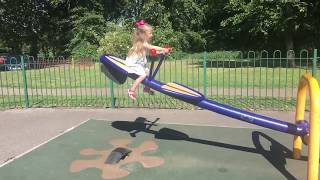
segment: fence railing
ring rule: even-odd
[[[303,50],[298,52],[290,51],[284,53],[280,51],[240,52],[221,52],[190,54],[171,54],[165,61],[156,78],[162,82],[177,82],[198,90],[210,99],[241,108],[250,109],[263,109],[286,110],[294,109],[296,101],[297,87],[300,78],[306,71],[310,71],[318,80],[317,67],[318,53],[316,49],[311,51]],[[129,80],[123,85],[115,84],[101,73],[100,68],[101,64],[98,59],[67,59],[62,57],[50,58],[35,58],[28,56],[7,57],[2,65],[0,61],[0,109],[32,107],[137,107],[191,109],[195,107],[159,93],[152,96],[142,93],[142,85],[138,90],[138,99],[135,103],[127,97],[127,89],[134,81]]]

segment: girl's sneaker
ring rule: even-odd
[[[146,93],[151,94],[149,95],[154,95],[154,91],[152,90],[150,90],[152,89],[146,86],[143,88],[143,92]]]
[[[137,96],[135,92],[130,89],[128,89],[128,94],[131,99],[135,101]]]

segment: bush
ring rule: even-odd
[[[153,39],[152,44],[163,47],[163,46],[168,45],[172,46],[175,49],[173,50],[179,51],[183,49],[183,45],[188,42],[186,42],[182,33],[180,32],[176,32],[171,29],[158,28],[155,28],[153,35]]]
[[[131,33],[127,32],[129,31],[119,30],[121,31],[114,31],[105,33],[105,36],[100,40],[99,44],[100,46],[97,51],[99,55],[106,54],[111,54],[124,58],[126,57],[128,52],[131,47],[132,42],[131,37]]]
[[[206,42],[199,33],[190,31],[184,33],[175,31],[169,28],[162,28],[156,27],[154,28],[152,44],[158,46],[165,47],[163,46],[169,45],[174,48],[174,51],[195,52],[199,52],[205,49]],[[132,32],[129,30],[118,29],[105,33],[104,37],[99,41],[100,47],[98,48],[98,52],[100,55],[105,54],[113,54],[120,57],[126,57],[127,54],[132,45]]]
[[[184,37],[185,37],[187,42],[185,48],[184,46],[184,51],[189,52],[200,52],[205,51],[206,41],[201,35],[199,32],[189,31],[188,31],[184,33]]]
[[[226,61],[231,60],[242,59],[242,55],[240,51],[213,51],[211,52],[207,52],[207,56],[208,60],[212,61],[219,60],[217,61],[226,60]],[[171,60],[172,59],[180,59],[180,60],[192,58],[193,59],[204,59],[204,52],[198,53],[190,53],[178,51],[174,51],[168,55],[167,59]]]
[[[160,29],[155,29],[154,34],[154,38],[153,43],[156,45],[162,46],[169,45],[173,47],[176,51],[193,52],[200,52],[205,50],[206,43],[205,38],[204,40],[199,32],[190,31],[184,32],[178,32],[173,30],[169,28],[163,29],[165,28],[158,28]]]
[[[89,44],[91,43],[84,41],[82,41],[74,47],[71,52],[71,55],[76,58],[89,57],[95,58],[98,57],[97,50],[97,46],[95,45]]]

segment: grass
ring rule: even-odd
[[[261,88],[281,88],[296,87],[301,76],[306,70],[299,68],[281,68],[253,67],[240,67],[236,68],[220,67],[210,67],[206,69],[206,82],[204,82],[204,68],[200,67],[195,60],[175,61],[166,61],[161,68],[156,78],[162,82],[170,82],[174,81],[194,88],[203,88],[205,83],[207,87],[236,88],[256,87]],[[91,66],[72,66],[68,64],[50,68],[27,70],[26,73],[28,88],[37,89],[75,88],[104,88],[109,86],[109,81],[100,70],[100,63],[96,63]],[[0,74],[0,87],[7,88],[23,88],[23,82],[22,71],[2,71]],[[130,79],[128,83],[132,83]]]
[[[208,98],[215,101],[233,106],[238,108],[250,110],[257,110],[261,109],[265,110],[267,109],[272,110],[294,110],[296,102],[296,98],[281,98],[263,97],[265,98],[258,97],[248,96],[250,97],[232,96],[225,97],[217,96],[209,96]],[[98,107],[112,107],[113,100],[109,97],[89,96],[34,96],[29,98],[29,107],[89,107],[93,108]],[[128,108],[128,107],[151,108],[165,108],[188,109],[196,109],[197,107],[189,104],[158,93],[157,95],[151,97],[148,95],[143,95],[139,96],[138,101],[134,103],[126,96],[116,96],[114,100],[115,104],[115,107]],[[24,108],[25,103],[24,96],[14,95],[16,96],[0,96],[0,109],[20,108]]]

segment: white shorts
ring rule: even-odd
[[[129,71],[130,69],[129,73],[133,73],[138,75],[141,76],[146,76],[148,71],[148,68],[146,68],[139,64],[134,64],[136,65],[129,65],[128,67],[130,68]]]

